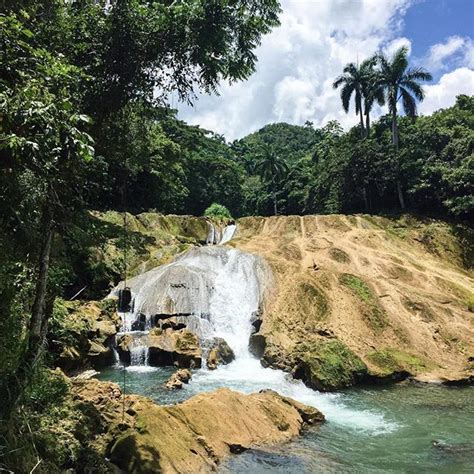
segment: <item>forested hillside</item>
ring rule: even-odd
[[[37,472],[60,472],[69,468],[85,472],[98,466],[80,446],[81,433],[75,433],[73,455],[67,451],[71,427],[61,427],[61,442],[56,443],[55,424],[64,417],[53,410],[57,399],[72,403],[69,382],[54,369],[51,346],[84,336],[85,329],[67,332],[54,318],[57,302],[77,297],[99,301],[129,272],[138,272],[169,261],[171,257],[206,242],[207,223],[217,216],[228,222],[240,217],[300,214],[420,214],[457,222],[453,227],[467,243],[471,238],[464,224],[474,219],[474,97],[460,95],[452,106],[428,116],[398,116],[398,132],[394,135],[394,110],[370,124],[369,113],[373,104],[384,101],[367,91],[362,118],[362,102],[357,105],[362,122],[348,131],[334,120],[319,127],[310,122],[300,126],[283,123],[270,124],[234,142],[201,127],[185,123],[169,104],[171,95],[193,105],[200,93],[216,93],[221,82],[245,81],[256,69],[256,50],[264,36],[279,24],[280,5],[277,0],[152,1],[132,0],[6,0],[0,1],[0,263],[0,455],[8,458],[0,467],[28,472],[41,457],[46,460]],[[390,65],[384,57],[377,57],[381,75]],[[351,95],[343,88],[342,99],[345,110]],[[68,413],[79,426],[82,415]],[[168,218],[165,214],[205,216]],[[106,312],[99,302],[91,307]]]

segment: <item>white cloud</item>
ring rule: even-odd
[[[447,38],[445,42],[436,44],[431,47],[427,55],[423,60],[423,62],[428,70],[435,72],[445,70],[454,65],[461,66],[474,67],[474,43],[471,38],[466,38],[458,36],[452,36]]]
[[[445,108],[453,105],[455,101],[455,97],[460,94],[474,95],[474,71],[466,67],[462,67],[443,75],[437,84],[425,86],[425,99],[418,107],[420,113],[427,115],[441,108]]]
[[[259,59],[256,72],[248,81],[230,85],[222,83],[220,96],[201,96],[195,107],[180,106],[180,117],[189,122],[225,135],[228,140],[239,138],[272,122],[283,121],[300,124],[310,119],[317,127],[337,118],[346,129],[358,123],[353,109],[346,115],[340,106],[339,91],[332,89],[332,83],[347,62],[360,61],[380,49],[390,53],[402,45],[411,46],[410,40],[400,36],[404,12],[416,0],[282,0],[281,26],[263,38],[262,44],[256,52]],[[435,44],[433,57],[442,62],[440,58],[449,54],[449,45],[443,48]],[[428,103],[434,103],[435,89],[430,89]],[[448,94],[457,94],[455,89]],[[471,50],[471,60],[474,55]]]

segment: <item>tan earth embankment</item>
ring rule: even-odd
[[[353,384],[374,374],[380,377],[397,378],[410,374],[426,381],[461,380],[472,381],[474,372],[474,281],[472,269],[474,241],[471,230],[428,219],[422,220],[407,216],[396,219],[361,215],[355,216],[329,215],[325,216],[286,216],[265,218],[253,217],[239,219],[237,236],[230,245],[263,256],[271,264],[277,281],[274,295],[266,311],[259,334],[265,342],[263,362],[289,370],[315,388],[332,389]]]

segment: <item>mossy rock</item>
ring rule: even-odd
[[[367,324],[376,332],[382,332],[388,325],[388,319],[386,313],[380,304],[377,296],[369,285],[359,277],[355,275],[347,273],[340,274],[339,280],[340,284],[350,289],[354,296],[356,296],[364,306],[363,311],[363,316]]]
[[[385,376],[404,371],[414,375],[433,369],[435,365],[423,358],[394,348],[386,348],[382,350],[368,354],[367,359],[380,369],[380,373],[375,374]]]
[[[362,360],[340,341],[336,340],[320,340],[309,343],[300,344],[294,354],[296,365],[294,372],[295,377],[303,380],[305,384],[315,389],[323,391],[328,391],[335,390],[351,386],[364,378],[367,373],[367,367]]]

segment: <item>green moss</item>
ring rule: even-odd
[[[467,308],[470,312],[474,312],[474,294],[471,294],[466,300],[466,304]]]
[[[349,263],[352,261],[351,260],[348,254],[344,251],[340,249],[334,247],[329,250],[329,254],[332,259],[340,263]]]
[[[300,300],[307,308],[307,312],[313,314],[317,320],[322,320],[326,318],[328,314],[329,310],[329,304],[327,298],[323,292],[318,288],[314,285],[307,282],[303,282],[299,287],[301,293]]]
[[[342,273],[339,278],[340,283],[350,289],[355,296],[362,302],[364,303],[366,307],[363,313],[364,318],[370,327],[375,331],[381,331],[388,326],[388,320],[385,312],[379,303],[378,298],[370,287],[359,277],[352,274]]]
[[[360,278],[352,274],[344,273],[339,278],[339,282],[352,290],[354,294],[359,297],[363,301],[368,302],[372,302],[375,298],[375,297],[372,291],[364,281]]]
[[[334,390],[350,386],[354,384],[367,373],[367,368],[363,361],[341,342],[337,340],[321,340],[310,343],[301,344],[297,349],[295,353],[297,363],[296,376],[304,380],[306,384],[319,390]]]
[[[380,351],[374,352],[368,355],[368,359],[380,369],[382,375],[387,375],[395,372],[406,371],[415,374],[424,372],[434,367],[434,365],[428,361],[425,360],[420,357],[392,348],[387,348]]]

